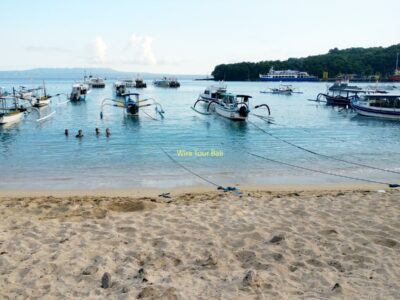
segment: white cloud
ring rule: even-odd
[[[147,65],[156,65],[157,61],[153,52],[152,45],[153,41],[151,37],[147,36],[140,36],[132,34],[129,42],[127,47],[128,60],[133,63]]]
[[[94,49],[96,61],[98,61],[102,63],[106,62],[107,54],[107,49],[108,47],[104,40],[101,36],[99,36],[95,39],[94,44]]]

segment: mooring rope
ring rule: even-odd
[[[185,166],[179,162],[175,159],[162,148],[161,149],[168,158],[173,162],[188,172],[195,176],[212,185],[216,187],[220,190],[224,190],[225,192],[230,191],[237,191],[238,189],[239,188],[233,187],[228,186],[226,187],[221,186],[223,185],[218,185],[218,184],[196,173]]]
[[[274,135],[266,130],[260,127],[256,124],[250,121],[247,121],[251,124],[263,132],[274,138],[294,147],[314,155],[319,156],[337,161],[343,162],[348,164],[355,165],[367,168],[395,174],[400,174],[400,172],[381,168],[368,165],[361,163],[359,163],[342,159],[327,155],[317,152],[311,150],[298,145],[286,140]]]
[[[383,182],[375,180],[366,179],[355,177],[344,175],[339,174],[330,172],[313,169],[306,167],[296,165],[272,159],[259,155],[253,153],[247,152],[250,155],[269,161],[279,164],[280,164],[304,170],[318,173],[333,176],[349,179],[365,182],[372,183],[387,185],[391,188],[395,188],[400,187],[400,185],[398,184],[393,184],[385,182]]]

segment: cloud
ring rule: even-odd
[[[98,36],[95,40],[93,44],[93,46],[95,54],[95,60],[102,63],[106,62],[107,56],[107,49],[108,47],[104,40],[101,36]]]
[[[130,38],[129,42],[126,48],[127,54],[123,60],[127,60],[133,64],[149,65],[153,65],[158,64],[152,48],[152,43],[153,41],[151,37],[147,36],[139,36],[133,33]]]

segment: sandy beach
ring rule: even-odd
[[[165,197],[158,196],[158,190],[148,194],[128,192],[64,192],[0,192],[0,299],[40,298],[45,299],[83,298],[98,299],[345,299],[400,299],[400,192],[396,190],[380,190],[376,187],[352,188],[325,189],[242,189],[240,193],[200,189],[173,191]]]

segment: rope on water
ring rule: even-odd
[[[298,145],[274,135],[271,133],[260,127],[256,124],[250,121],[247,121],[251,124],[263,132],[274,138],[294,147],[309,153],[315,155],[330,159],[337,161],[343,162],[348,164],[355,165],[367,168],[395,174],[400,174],[400,172],[381,168],[368,165],[361,163],[359,163],[342,159],[331,156],[316,152]]]
[[[235,191],[239,188],[227,186],[229,187],[224,187],[215,183],[200,175],[191,170],[179,162],[175,159],[162,148],[161,149],[168,158],[173,162],[188,172],[195,176],[212,185],[217,187],[217,189],[227,191]]]
[[[398,184],[393,184],[374,180],[366,179],[355,177],[344,175],[339,174],[330,172],[313,169],[301,166],[295,165],[277,160],[272,159],[259,155],[253,153],[247,152],[249,155],[269,161],[279,164],[284,165],[295,168],[313,172],[322,174],[327,175],[338,177],[355,180],[364,182],[380,184],[387,185],[391,188],[395,188],[400,187],[400,185]]]

